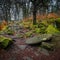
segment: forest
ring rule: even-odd
[[[26,17],[30,17],[34,11],[38,14],[45,14],[43,13],[47,14],[53,12],[60,14],[59,13],[60,8],[60,4],[59,0],[48,0],[50,1],[46,0],[47,1],[41,0],[42,1],[39,0],[35,2],[36,1],[26,0],[3,0],[1,1],[0,2],[0,20],[20,20]],[[32,7],[36,6],[35,7],[35,8]],[[35,10],[36,8],[36,12]],[[34,15],[35,15],[35,14],[34,13]]]
[[[47,59],[52,60],[60,60],[60,0],[0,0],[0,60],[49,60]]]

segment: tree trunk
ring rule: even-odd
[[[33,9],[33,25],[36,25],[36,14],[37,10],[36,12],[36,6],[34,4]]]

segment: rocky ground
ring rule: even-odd
[[[6,49],[0,49],[0,60],[60,60],[60,39],[58,38],[60,38],[59,34],[58,36],[54,36],[53,39],[52,43],[56,43],[56,46],[54,47],[54,51],[48,51],[42,48],[36,46],[32,46],[25,44],[26,39],[22,38],[20,38],[20,39],[13,36],[9,36],[7,37],[16,38],[13,40],[15,40],[13,44],[10,48]],[[57,39],[57,40],[56,41],[56,39]]]

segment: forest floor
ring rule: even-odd
[[[3,36],[9,37],[13,39],[14,39],[14,41],[12,45],[8,48],[6,49],[1,49],[0,47],[0,60],[60,60],[60,35],[53,36],[53,41],[51,42],[56,44],[53,51],[49,51],[45,49],[40,47],[41,46],[31,46],[26,44],[25,41],[28,39],[26,38],[22,37],[24,38],[19,38],[15,35],[5,35]],[[26,33],[25,29],[22,30],[18,32],[17,33],[21,32],[20,33],[20,34],[23,33],[23,34]],[[35,33],[34,37],[36,35]],[[30,31],[29,29],[28,31]],[[17,26],[17,28],[18,28],[18,27]],[[25,36],[25,35],[24,34],[24,36]],[[28,38],[29,38],[29,37],[28,36]]]
[[[25,44],[26,39],[22,38],[20,38],[20,39],[14,36],[6,35],[5,36],[13,38],[16,38],[13,40],[15,40],[13,45],[11,45],[11,47],[7,49],[0,49],[0,60],[60,60],[60,36],[54,36],[54,40],[57,39],[56,44],[54,51],[48,51],[42,48],[36,46],[32,46]]]

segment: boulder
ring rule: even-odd
[[[44,41],[50,40],[52,37],[52,35],[50,34],[44,34],[30,38],[26,40],[26,44],[35,44],[40,43]]]

